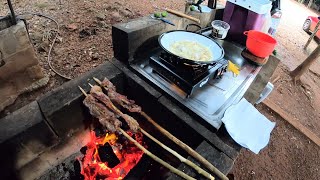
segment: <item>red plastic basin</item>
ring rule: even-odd
[[[274,49],[277,44],[277,41],[271,36],[265,33],[259,31],[251,30],[249,31],[245,31],[244,34],[247,35],[246,46],[249,51],[254,55],[258,57],[264,58],[268,56],[272,53]]]

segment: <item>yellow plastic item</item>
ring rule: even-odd
[[[240,73],[239,67],[235,64],[233,63],[229,60],[228,63],[228,69],[227,70],[232,72],[236,75],[239,75]]]

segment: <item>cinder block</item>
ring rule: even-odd
[[[280,61],[279,59],[274,56],[270,56],[267,63],[264,65],[258,74],[253,82],[244,96],[249,102],[253,104],[259,99],[260,95],[266,86],[272,76],[278,65]]]
[[[90,118],[89,114],[85,114],[83,102],[84,96],[79,89],[78,86],[80,86],[89,92],[90,87],[87,83],[96,84],[91,77],[95,77],[101,79],[105,77],[111,79],[121,74],[121,71],[108,61],[103,64],[83,75],[78,78],[72,80],[68,82],[48,93],[43,97],[38,100],[40,107],[46,119],[53,128],[58,135],[62,137],[71,136],[74,132],[79,130],[85,128],[86,124],[84,123]]]
[[[170,31],[171,30],[184,29],[186,24],[191,22],[187,20],[186,22],[184,19],[171,14],[168,15],[167,19],[173,22],[177,26],[172,26],[168,24],[161,21],[152,19],[150,16],[147,16],[131,20],[129,22],[117,24],[112,27],[112,36],[114,53],[114,57],[121,61],[126,62],[131,61],[139,47],[139,51],[136,53],[143,53],[144,50],[154,48],[157,44],[157,37],[164,32]],[[145,48],[147,49],[140,49]]]
[[[11,26],[8,28],[4,29],[1,31],[0,32],[0,40],[1,38],[0,45],[0,50],[2,53],[4,59],[12,55],[18,51],[21,50],[25,49],[31,46],[32,47],[30,42],[29,37],[27,33],[25,25],[23,21],[20,21],[16,24],[18,25]]]
[[[197,152],[223,173],[228,174],[231,170],[234,164],[234,160],[233,160],[227,156],[222,152],[218,151],[217,149],[213,147],[205,141],[204,141],[194,150]],[[182,163],[181,164],[178,168],[180,170],[196,179],[203,179],[203,175],[198,174],[190,167]],[[182,179],[180,177],[172,173],[171,174],[167,179],[168,180]],[[202,165],[201,164],[189,156],[188,159],[198,165]],[[219,178],[215,175],[211,173],[217,180]],[[211,171],[206,171],[209,172]]]
[[[16,169],[20,168],[26,164],[31,161],[44,151],[58,143],[58,138],[48,125],[44,119],[42,115],[36,100],[28,105],[1,119],[0,120],[0,152],[3,156],[0,156],[0,179],[6,179],[14,174]]]
[[[13,103],[18,96],[19,95],[31,89],[35,89],[35,87],[41,87],[48,82],[43,81],[44,75],[39,64],[34,50],[29,38],[25,25],[23,21],[19,21],[16,25],[11,26],[1,30],[0,33],[0,111],[4,109],[7,106]],[[2,22],[7,22],[7,20],[2,20],[1,26],[9,25]],[[38,86],[34,86],[35,83]]]

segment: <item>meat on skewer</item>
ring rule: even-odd
[[[167,136],[170,139],[178,145],[183,149],[185,150],[192,156],[204,165],[214,173],[218,175],[221,179],[225,180],[229,179],[226,176],[208,161],[190,147],[174,136],[169,132],[164,129],[159,125],[144,112],[140,109],[139,113],[143,116],[152,124],[160,130],[160,132]],[[108,94],[113,91],[115,93],[116,89],[112,82],[105,78],[102,82],[98,79],[97,78],[93,78],[98,84],[102,86],[108,90]],[[133,100],[133,104],[130,104],[130,99],[129,101],[125,95],[125,99],[122,99],[123,95],[117,93],[117,96],[120,98],[118,99],[122,98],[120,103],[115,99],[111,99],[120,105],[125,108],[123,104],[126,103],[131,105],[132,106],[134,106],[134,102]],[[110,96],[110,98],[112,97],[116,97],[114,96]],[[128,108],[127,109],[130,111]]]
[[[111,132],[115,132],[119,129],[122,124],[116,117],[114,113],[107,109],[105,106],[98,102],[96,100],[92,95],[88,95],[83,102],[85,106],[89,108],[90,112],[90,114],[99,119],[99,122],[104,126]]]
[[[119,115],[125,120],[132,131],[135,132],[139,129],[139,125],[137,121],[133,118],[130,116],[126,114],[124,114],[114,106],[112,102],[108,96],[102,92],[102,90],[100,86],[93,86],[90,91],[90,93],[93,97],[97,99],[103,103],[110,109]]]
[[[113,83],[106,78],[102,81],[101,85],[107,88],[108,90],[108,95],[110,99],[114,102],[115,102],[120,105],[126,109],[131,112],[135,112],[140,113],[141,111],[141,107],[135,104],[135,101],[131,100],[130,100],[125,96],[116,92],[116,87],[112,84]]]
[[[110,81],[106,78],[104,78],[104,79],[101,83],[102,86],[108,88],[108,90],[116,91],[116,88],[111,81]]]

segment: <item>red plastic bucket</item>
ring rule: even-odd
[[[246,45],[247,49],[254,55],[258,57],[264,58],[268,56],[272,53],[274,49],[277,44],[277,41],[271,36],[265,33],[259,31],[251,30],[249,31],[245,31],[244,34],[245,35],[247,36]]]

